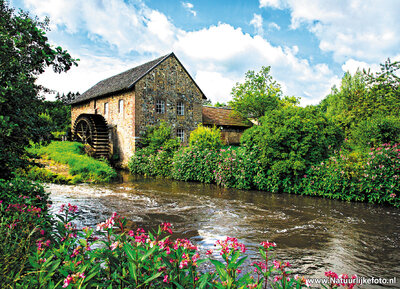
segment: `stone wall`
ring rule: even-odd
[[[174,56],[171,56],[145,76],[135,85],[136,99],[136,104],[135,135],[142,136],[148,126],[154,125],[163,120],[172,126],[174,134],[176,134],[177,129],[183,129],[185,133],[184,142],[187,143],[190,132],[196,128],[198,124],[202,122],[202,94],[198,88]],[[165,101],[165,114],[156,114],[155,106],[157,99]],[[185,112],[183,116],[177,116],[177,102],[184,102]]]
[[[71,115],[72,129],[76,119],[79,115],[84,113],[91,114],[99,114],[104,116],[110,129],[112,138],[110,143],[111,147],[111,153],[118,154],[121,164],[126,165],[129,159],[132,155],[135,148],[135,132],[134,125],[135,99],[133,90],[128,92],[119,93],[108,97],[95,99],[85,103],[73,105],[71,109]],[[119,111],[119,101],[123,100],[123,110]],[[108,103],[108,112],[105,116],[104,109],[105,103]]]

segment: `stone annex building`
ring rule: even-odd
[[[223,131],[223,138],[226,143],[233,143],[238,142],[244,129],[250,127],[249,123],[236,117],[229,116],[230,110],[221,108],[203,107],[203,102],[207,98],[175,55],[171,53],[101,81],[95,85],[71,102],[71,112],[72,132],[75,139],[92,146],[95,156],[108,156],[118,154],[121,165],[126,165],[141,138],[148,127],[164,121],[171,125],[174,133],[183,143],[187,143],[190,132],[203,122],[204,112],[206,120],[203,125],[216,125]]]

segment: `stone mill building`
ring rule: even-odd
[[[95,156],[101,156],[108,157],[112,155],[118,155],[120,164],[126,165],[134,152],[138,143],[148,127],[164,121],[171,125],[173,132],[183,143],[187,143],[190,132],[203,122],[203,102],[206,98],[204,94],[175,55],[171,53],[101,81],[95,85],[71,102],[71,112],[72,132],[75,139],[90,145]],[[213,124],[207,117],[207,125]]]

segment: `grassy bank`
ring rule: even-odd
[[[38,181],[53,181],[63,183],[63,181],[75,183],[80,182],[93,182],[97,183],[102,182],[109,182],[117,176],[116,171],[105,161],[94,159],[84,154],[84,145],[76,142],[63,142],[55,141],[46,146],[35,146],[28,149],[28,152],[36,155],[46,160],[51,160],[60,164],[68,165],[70,171],[68,171],[72,178],[67,177],[63,178],[59,173],[55,173],[50,170],[41,168],[32,168],[26,173],[28,177],[35,179],[35,176]]]

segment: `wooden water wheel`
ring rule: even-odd
[[[103,116],[99,115],[91,114],[81,114],[76,120],[74,125],[73,132],[74,140],[89,145],[93,151],[94,157],[109,157],[109,135],[106,121]]]

